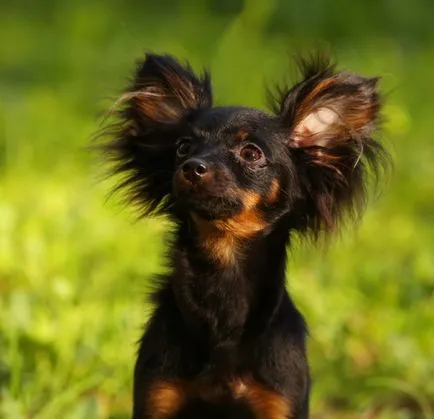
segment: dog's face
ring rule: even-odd
[[[281,193],[282,178],[286,172],[291,172],[291,162],[275,121],[264,113],[253,109],[241,108],[212,108],[193,115],[185,129],[185,133],[177,139],[173,183],[173,194],[177,205],[195,217],[200,217],[206,220],[227,220],[248,213],[251,219],[255,217],[258,223],[262,219],[264,226],[271,215],[276,213],[278,197]]]
[[[283,216],[290,217],[292,229],[317,231],[333,228],[345,209],[353,211],[363,202],[365,163],[376,165],[377,159],[383,152],[381,146],[372,137],[378,118],[380,104],[375,80],[347,73],[336,73],[328,61],[314,60],[301,63],[303,79],[291,88],[282,89],[272,105],[273,113],[239,107],[213,107],[209,75],[196,76],[189,66],[182,66],[170,56],[148,55],[138,68],[131,87],[122,97],[121,124],[116,136],[106,147],[116,164],[115,170],[126,175],[123,185],[129,188],[131,200],[143,207],[146,212],[165,212],[180,218],[189,217],[199,224],[209,224],[245,237],[265,229]]]

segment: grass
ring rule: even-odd
[[[311,7],[295,5],[292,14],[277,3],[247,1],[239,10],[230,2],[210,2],[215,11],[199,2],[184,2],[164,13],[155,5],[143,11],[143,5],[134,2],[126,9],[114,1],[105,4],[83,1],[0,6],[0,37],[11,41],[0,43],[0,417],[7,419],[42,419],[127,418],[131,407],[131,383],[135,346],[149,311],[143,298],[152,273],[163,270],[162,260],[167,222],[159,219],[136,222],[133,214],[106,197],[111,181],[100,182],[102,168],[84,149],[98,126],[98,113],[107,108],[125,83],[133,61],[148,47],[189,58],[196,67],[207,63],[213,71],[217,102],[263,106],[263,76],[267,81],[286,75],[286,50],[313,46],[317,38],[332,43],[341,66],[370,75],[383,74],[383,89],[387,92],[385,140],[394,154],[396,170],[380,198],[372,201],[362,226],[345,231],[326,251],[301,242],[291,253],[288,285],[311,326],[310,355],[314,376],[313,417],[320,419],[336,418],[427,419],[434,418],[434,340],[432,336],[434,288],[434,147],[431,139],[434,104],[434,84],[430,83],[434,60],[434,37],[419,24],[432,10],[423,1],[407,10],[380,2],[377,15],[370,20],[368,7],[359,6],[352,12],[344,6],[345,20],[332,5],[329,13],[314,2]],[[386,24],[389,35],[380,24],[382,13],[394,18]],[[316,23],[307,30],[300,22],[304,17],[306,24]],[[285,33],[284,23],[295,29]],[[166,9],[175,2],[165,0]]]

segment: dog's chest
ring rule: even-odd
[[[251,298],[250,293],[244,279],[236,276],[213,275],[215,276],[199,278],[196,283],[191,284],[190,292],[199,310],[199,314],[206,316],[213,328],[224,331],[243,326],[248,316]]]

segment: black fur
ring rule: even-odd
[[[307,329],[304,320],[285,289],[286,247],[293,232],[318,234],[335,230],[345,214],[358,215],[363,207],[368,173],[377,174],[387,153],[373,137],[379,121],[380,102],[375,80],[339,72],[325,59],[301,60],[301,80],[291,88],[281,89],[273,100],[274,115],[243,107],[213,108],[209,75],[197,77],[188,66],[183,66],[171,57],[148,54],[143,64],[139,65],[130,87],[119,101],[121,108],[114,135],[102,147],[114,164],[114,172],[121,175],[120,188],[127,190],[130,199],[144,214],[169,214],[177,224],[168,260],[171,272],[162,278],[153,297],[156,307],[141,341],[135,371],[133,418],[307,418],[310,382],[306,351]]]

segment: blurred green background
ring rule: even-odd
[[[434,418],[434,26],[434,2],[428,0],[302,1],[278,0],[128,0],[46,0],[42,1],[1,0],[0,9],[0,417],[6,419],[49,419],[128,418],[131,404],[131,385],[135,346],[148,312],[143,301],[150,274],[161,270],[166,222],[160,219],[135,222],[135,215],[107,196],[112,181],[100,182],[103,170],[99,161],[85,150],[93,133],[99,129],[101,112],[110,107],[131,73],[134,61],[146,51],[168,52],[191,61],[195,69],[205,65],[211,69],[218,104],[241,104],[264,107],[264,84],[288,76],[288,52],[309,51],[321,45],[333,50],[341,67],[373,76],[381,74],[386,98],[384,139],[394,156],[396,169],[380,198],[372,201],[362,225],[353,231],[346,231],[326,252],[303,243],[291,252],[288,285],[311,326],[310,355],[314,377],[312,416],[317,419],[340,418],[391,419]]]

